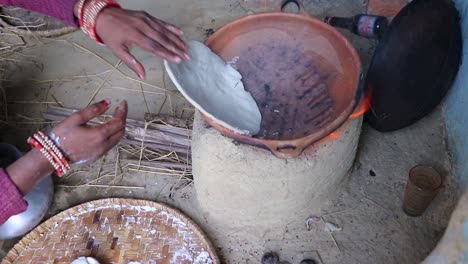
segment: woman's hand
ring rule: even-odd
[[[188,59],[187,48],[186,44],[179,38],[184,34],[181,30],[175,26],[162,21],[144,12],[134,11],[111,7],[107,7],[97,18],[96,25],[96,30],[98,35],[114,54],[133,70],[141,79],[145,79],[145,71],[142,65],[130,52],[131,48],[136,46],[140,47],[149,52],[171,62],[178,63]]]
[[[124,135],[125,131],[127,112],[127,102],[123,100],[114,112],[113,119],[102,125],[98,126],[89,126],[85,124],[91,120],[105,113],[109,106],[108,100],[104,100],[75,113],[54,128],[50,135],[51,138],[72,162],[81,164],[95,161],[117,144]]]
[[[109,102],[104,100],[75,113],[56,126],[52,131],[50,137],[65,153],[72,162],[76,162],[83,163],[95,161],[119,142],[125,131],[126,118],[127,114],[127,105],[126,101],[122,101],[120,105],[115,109],[113,119],[103,125],[97,126],[89,126],[85,124],[92,119],[104,113],[109,108]],[[54,168],[41,152],[37,149],[32,149],[30,152],[6,168],[6,172],[22,194],[27,194],[40,180],[53,172]]]

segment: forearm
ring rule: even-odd
[[[39,150],[33,149],[24,156],[15,162],[6,169],[6,171],[12,181],[17,187],[20,192],[24,195],[31,191],[38,182],[46,176],[51,174],[55,170],[52,166]]]
[[[0,5],[9,6],[14,6],[23,8],[41,13],[47,15],[54,17],[62,21],[71,26],[77,26],[77,25],[74,13],[74,8],[77,0],[0,0]]]

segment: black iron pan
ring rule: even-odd
[[[365,117],[371,126],[382,132],[393,131],[409,126],[430,113],[442,100],[453,83],[460,66],[462,55],[462,40],[459,14],[451,0],[414,0],[403,9],[395,18],[379,43],[371,63],[366,82],[366,89],[372,89],[371,106]]]

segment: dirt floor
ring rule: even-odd
[[[340,231],[330,233],[324,230],[323,220],[306,227],[306,219],[296,219],[291,215],[291,223],[282,230],[271,230],[275,239],[264,240],[265,234],[260,234],[254,230],[241,230],[230,228],[228,218],[225,225],[219,226],[211,224],[209,215],[202,215],[198,209],[193,184],[177,177],[140,173],[127,173],[120,177],[100,178],[103,174],[115,171],[117,154],[115,150],[94,165],[75,168],[77,173],[68,178],[56,183],[56,195],[50,215],[87,201],[108,197],[127,197],[164,202],[179,208],[201,225],[212,239],[226,263],[258,263],[263,253],[267,251],[277,251],[284,260],[295,264],[305,257],[313,257],[320,263],[401,263],[408,264],[417,263],[430,253],[443,233],[457,198],[451,181],[449,156],[446,150],[444,129],[439,109],[429,117],[410,128],[394,133],[382,134],[364,125],[358,156],[351,176],[345,189],[331,207],[318,217],[339,227]],[[191,108],[180,95],[165,91],[175,89],[163,72],[161,60],[140,50],[134,51],[147,68],[147,80],[143,83],[134,81],[135,75],[125,66],[120,66],[115,58],[105,47],[94,44],[79,31],[70,35],[51,40],[32,38],[28,39],[28,48],[11,57],[1,59],[1,85],[7,93],[9,126],[3,128],[0,135],[2,140],[25,148],[25,140],[29,134],[44,125],[40,118],[40,112],[46,108],[45,102],[53,102],[55,98],[68,108],[83,108],[90,101],[98,101],[105,98],[110,99],[115,106],[123,97],[129,101],[131,118],[142,120],[144,112],[161,112],[180,115],[184,108]],[[121,1],[125,7],[144,10],[162,19],[180,26],[185,31],[187,39],[204,40],[210,32],[232,20],[260,10],[260,5],[248,1],[226,0],[219,1],[211,0],[194,1],[190,0],[146,0],[134,1]],[[435,167],[445,175],[445,187],[424,216],[417,218],[407,217],[401,209],[403,191],[408,172],[412,167],[419,164],[428,164]],[[304,2],[308,11],[315,16],[335,15],[348,16],[366,11],[364,1],[336,0],[309,0]],[[369,63],[375,42],[345,33],[358,50],[365,65]],[[90,182],[130,187],[124,188],[98,188],[85,186]],[[4,241],[0,254],[1,258],[16,241]],[[4,37],[10,43],[18,43],[18,39],[14,37]],[[69,189],[63,185],[81,185]],[[5,116],[5,109],[0,109],[1,113]]]

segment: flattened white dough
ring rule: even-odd
[[[70,263],[73,264],[100,264],[96,259],[89,257],[81,257],[77,259]]]
[[[179,90],[186,98],[193,105],[203,113],[213,119],[218,123],[240,134],[255,135],[259,133],[261,121],[261,113],[256,103],[250,93],[245,91],[241,74],[230,65],[225,62],[202,43],[195,41],[187,42],[189,55],[191,59],[180,64],[173,64],[165,61],[165,67],[171,79]]]

